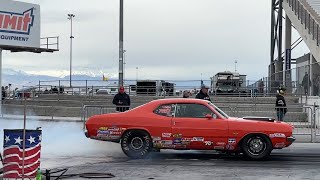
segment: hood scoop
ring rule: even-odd
[[[247,116],[242,118],[245,120],[249,120],[262,121],[274,122],[276,120],[274,118],[270,117],[265,117],[251,116]]]

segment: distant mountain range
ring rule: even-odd
[[[37,75],[29,74],[25,72],[20,70],[16,70],[5,68],[2,71],[2,86],[7,86],[8,84],[12,84],[12,87],[17,87],[19,88],[23,86],[34,86],[39,84],[39,81],[46,81],[65,80],[65,81],[69,80],[69,76],[62,77],[58,77],[43,75]],[[72,76],[72,80],[101,80],[102,78],[103,77],[92,76],[81,74],[75,74]]]
[[[2,71],[2,86],[8,86],[8,84],[11,84],[13,89],[17,87],[20,88],[26,86],[35,86],[39,85],[39,81],[41,81],[41,85],[55,86],[59,86],[59,79],[60,81],[60,85],[65,86],[69,86],[69,77],[71,76],[57,77],[45,75],[38,75],[30,74],[20,70],[16,70],[5,68]],[[72,86],[98,86],[103,87],[112,85],[113,86],[117,86],[117,79],[111,79],[108,81],[102,81],[102,77],[92,73],[82,72],[79,71],[72,75]],[[187,80],[175,81],[167,80],[168,82],[176,84],[176,89],[190,89],[199,88],[201,84],[200,80]],[[125,85],[135,84],[137,82],[134,80],[126,80]],[[210,81],[204,81],[204,84],[210,86]],[[88,80],[87,85],[85,80]]]

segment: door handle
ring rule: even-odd
[[[177,125],[176,124],[181,122],[177,121],[179,122],[176,121],[173,121],[173,125]]]

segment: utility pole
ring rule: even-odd
[[[125,77],[126,65],[126,50],[123,50],[123,83],[125,81]]]
[[[119,78],[118,87],[123,86],[123,65],[124,67],[123,58],[124,53],[123,42],[123,0],[120,0],[120,12],[119,16],[120,20],[119,25]]]
[[[70,42],[70,87],[72,87],[72,41],[74,37],[72,33],[72,21],[75,16],[74,14],[68,14],[68,19],[69,19],[71,23],[71,27]]]

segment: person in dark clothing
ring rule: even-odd
[[[114,104],[117,106],[116,109],[116,111],[123,112],[129,110],[129,107],[131,103],[130,102],[130,98],[128,94],[126,94],[123,86],[122,85],[119,89],[119,93],[114,96],[113,103]]]
[[[6,95],[5,89],[3,85],[2,87],[2,100],[4,100]]]
[[[277,117],[279,121],[283,121],[284,117],[287,112],[286,104],[284,96],[285,90],[285,88],[280,88],[277,92],[278,94],[276,96],[276,105],[275,103],[276,108],[275,108],[277,113]]]
[[[209,97],[208,91],[209,87],[204,85],[204,83],[201,87],[201,89],[199,93],[197,93],[196,98],[198,99],[202,99],[207,100],[211,102],[210,95]]]
[[[311,81],[307,72],[306,71],[302,81],[302,85],[304,89],[304,93],[305,95],[309,95],[309,88],[311,85]]]

